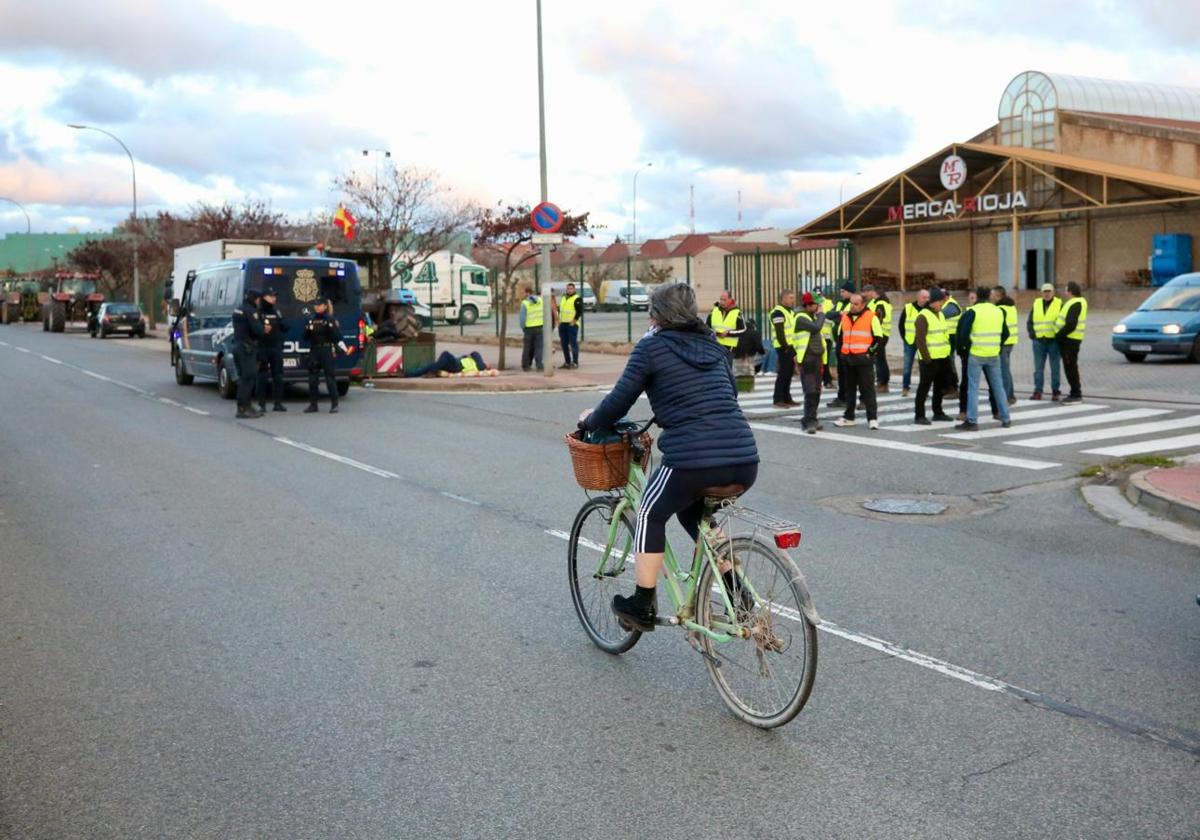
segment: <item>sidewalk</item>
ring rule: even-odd
[[[560,390],[592,390],[609,387],[619,378],[627,360],[625,355],[581,353],[580,368],[569,370],[555,369],[551,377],[537,371],[524,372],[520,370],[520,348],[508,347],[506,357],[507,370],[501,371],[495,376],[481,376],[422,378],[383,377],[374,379],[375,386],[382,390],[396,390],[452,392],[490,391],[501,392]],[[497,363],[499,347],[475,343],[438,342],[437,353],[446,351],[458,356],[478,351],[490,367]],[[548,363],[561,364],[562,356],[555,353],[556,358],[547,358]]]
[[[1156,468],[1135,473],[1130,476],[1124,488],[1125,494],[1129,501],[1157,515],[1196,529],[1200,529],[1200,457],[1185,459],[1186,464],[1164,469]]]

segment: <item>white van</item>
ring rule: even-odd
[[[648,290],[640,281],[610,280],[602,283],[598,302],[600,310],[623,309],[630,308],[648,312],[649,304]]]
[[[563,281],[550,284],[547,292],[559,300],[563,297],[568,282],[574,282],[576,287],[577,293],[581,296],[584,312],[592,312],[596,310],[597,299],[595,293],[589,284],[585,283],[581,286],[578,282],[572,281]]]
[[[401,251],[397,253],[393,262],[392,288],[411,290],[420,302],[429,306],[433,319],[454,323],[473,324],[479,319],[491,316],[492,300],[487,268],[472,261],[469,257],[443,249],[407,268],[407,255]]]

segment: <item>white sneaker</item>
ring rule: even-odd
[[[869,429],[874,430],[879,430],[879,424],[878,420],[869,420],[868,425]]]
[[[852,427],[856,425],[856,421],[847,419],[843,417],[835,420],[834,425],[838,427]]]

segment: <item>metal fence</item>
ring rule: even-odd
[[[858,286],[858,266],[855,246],[850,241],[841,241],[836,246],[830,247],[730,254],[724,257],[725,289],[729,290],[745,312],[752,315],[761,331],[764,327],[764,315],[774,304],[783,290],[791,289],[798,293],[819,291],[830,297],[842,283],[849,281]]]

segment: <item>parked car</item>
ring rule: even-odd
[[[599,306],[601,310],[610,309],[632,309],[646,311],[649,307],[648,291],[640,281],[612,280],[602,282],[599,298]],[[628,292],[629,298],[625,299]]]
[[[591,286],[585,283],[581,286],[576,282],[577,292],[581,296],[583,308],[585,312],[593,312],[596,308],[596,296]],[[559,298],[565,293],[565,289],[567,284],[574,281],[557,281],[549,285],[549,292]]]
[[[131,337],[146,338],[146,320],[137,306],[131,303],[107,302],[101,304],[97,310],[88,320],[88,331],[92,338],[105,338],[114,333],[126,333]]]
[[[1190,273],[1176,277],[1157,290],[1133,312],[1112,328],[1112,346],[1132,363],[1142,363],[1149,354],[1180,355],[1186,356],[1193,362],[1200,363],[1200,273]]]

